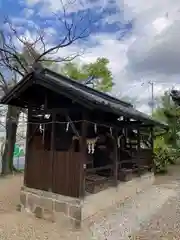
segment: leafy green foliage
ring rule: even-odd
[[[180,128],[180,109],[178,105],[171,99],[170,94],[169,92],[165,92],[164,96],[161,99],[161,107],[157,108],[153,115],[154,118],[158,120],[164,121],[168,124],[169,128],[169,129],[164,135],[160,137],[156,137],[154,144],[154,160],[157,172],[166,172],[168,164],[175,164],[180,156],[180,134],[179,136]]]
[[[99,90],[105,92],[107,92],[111,90],[113,85],[113,80],[111,71],[108,68],[109,60],[105,58],[98,58],[95,62],[87,64],[78,65],[77,63],[73,62],[69,62],[64,65],[63,66],[61,69],[61,73],[75,80],[82,81],[86,79],[91,76],[94,77],[94,87]]]
[[[169,161],[169,156],[168,149],[164,142],[164,138],[163,137],[160,137],[156,138],[156,139],[154,143],[154,161],[156,173],[163,173],[167,172],[167,168]]]
[[[161,106],[158,108],[156,110],[153,115],[157,120],[165,121],[168,125],[169,127],[169,131],[164,135],[165,143],[166,144],[170,147],[174,149],[176,149],[180,146],[178,146],[178,142],[180,139],[179,134],[178,134],[180,131],[180,109],[178,105],[172,101],[172,100],[169,93],[167,92],[166,91],[164,95],[161,99]]]

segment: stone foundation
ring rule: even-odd
[[[33,215],[38,218],[42,218],[47,220],[61,224],[64,223],[66,227],[80,228],[85,220],[94,215],[99,213],[103,210],[107,211],[111,211],[111,208],[117,204],[121,204],[128,198],[133,198],[137,193],[145,190],[149,188],[153,184],[154,180],[154,173],[147,173],[140,177],[134,178],[130,181],[126,182],[120,182],[117,187],[110,187],[107,189],[95,194],[91,194],[85,197],[84,202],[79,199],[64,196],[50,192],[33,189],[25,187],[22,187],[20,195],[20,203],[18,206],[17,210],[27,212]]]
[[[50,192],[24,187],[21,188],[20,199],[20,205],[18,206],[18,210],[23,211],[24,211],[33,215],[38,218],[40,218],[51,221],[52,222],[66,222],[66,226],[79,227],[81,226],[81,201],[78,199],[64,196]]]

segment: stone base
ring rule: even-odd
[[[21,188],[20,199],[20,203],[17,207],[18,212],[19,211],[24,211],[33,215],[38,218],[40,218],[51,221],[52,222],[61,222],[59,223],[65,222],[65,225],[71,227],[77,227],[77,228],[81,227],[81,203],[80,199],[73,198],[64,196],[50,192],[24,187]]]
[[[116,205],[125,202],[127,198],[133,198],[137,193],[145,190],[149,188],[153,184],[154,180],[154,173],[147,173],[142,176],[135,178],[128,182],[120,182],[117,187],[110,187],[107,189],[97,193],[86,196],[83,202],[79,199],[69,197],[40,190],[22,187],[20,195],[20,203],[17,207],[17,211],[24,211],[35,216],[35,217],[44,219],[61,224],[62,224],[66,227],[75,228],[79,229],[87,219],[88,219],[93,215],[95,215],[103,211],[111,211],[111,208]]]

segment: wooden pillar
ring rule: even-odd
[[[30,124],[32,117],[32,108],[31,104],[28,104],[27,124],[26,137],[26,146],[25,161],[24,176],[24,185],[26,185],[27,181],[27,176],[28,164],[30,156],[29,143],[30,139],[30,135],[32,131],[31,130],[31,124]]]
[[[118,136],[117,129],[114,135],[114,144],[113,149],[114,147],[113,160],[113,169],[114,181],[114,185],[117,186],[118,184],[118,147],[117,140]]]
[[[151,138],[151,149],[152,153],[151,158],[152,156],[152,166],[154,173],[156,169],[156,167],[154,161],[154,131],[153,127],[150,128]]]
[[[141,140],[140,142],[141,138],[141,134],[140,136],[141,132],[140,134],[140,129],[138,126],[137,131],[137,159],[138,173],[139,177],[141,175],[140,170],[140,157],[141,145],[140,147]]]
[[[49,185],[49,191],[52,191],[53,179],[54,163],[55,143],[55,129],[56,113],[57,112],[53,111],[52,116],[52,125],[51,140],[51,154],[50,159],[51,157],[50,161],[51,159],[51,166],[52,166],[50,170]]]
[[[85,194],[85,182],[86,172],[87,156],[87,146],[86,142],[87,130],[87,124],[88,124],[86,120],[87,118],[87,116],[84,112],[82,120],[83,119],[81,124],[81,128],[80,145],[80,151],[82,155],[80,170],[80,198],[84,198]]]

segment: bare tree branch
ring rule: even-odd
[[[6,18],[4,22],[8,27],[10,32],[7,37],[7,34],[1,30],[0,32],[1,36],[0,49],[0,64],[7,68],[9,71],[14,72],[22,77],[29,72],[29,68],[33,65],[32,61],[30,66],[26,58],[22,58],[13,42],[14,38],[25,47],[34,58],[34,63],[39,62],[55,62],[57,63],[65,61],[71,61],[81,54],[74,54],[68,57],[57,57],[55,56],[58,51],[59,49],[67,47],[74,43],[76,41],[88,37],[90,33],[91,25],[93,22],[90,17],[90,12],[86,11],[86,14],[82,11],[77,14],[73,14],[70,21],[68,10],[68,5],[74,6],[76,0],[69,1],[65,5],[62,0],[60,0],[62,8],[61,16],[54,14],[59,27],[58,31],[62,33],[58,42],[51,47],[48,47],[46,40],[46,34],[45,30],[41,29],[36,29],[36,39],[30,42],[25,37],[18,33],[18,30],[10,20],[9,18]],[[42,46],[41,53],[35,54],[37,44]],[[48,54],[53,54],[54,56],[47,60]],[[35,49],[34,53],[28,49]],[[82,22],[85,21],[85,24]]]
[[[12,86],[16,85],[20,77],[24,77],[32,68],[34,64],[39,63],[37,64],[46,63],[57,63],[71,61],[82,54],[78,53],[72,54],[69,57],[57,56],[59,50],[67,47],[78,41],[83,39],[89,36],[93,22],[90,16],[90,12],[79,11],[77,14],[71,14],[71,20],[68,10],[68,4],[74,7],[76,0],[69,0],[64,5],[63,0],[59,0],[62,6],[61,16],[54,15],[56,18],[56,30],[58,33],[53,44],[48,44],[48,33],[46,29],[34,28],[35,38],[31,40],[26,38],[19,29],[9,18],[5,18],[4,24],[8,27],[8,31],[1,26],[0,33],[0,90],[6,93],[10,90]],[[0,109],[0,117],[5,116],[9,119],[4,123],[0,123],[5,129],[6,133],[6,145],[3,156],[3,173],[8,172],[7,168],[10,161],[12,162],[13,155],[9,157],[8,153],[9,149],[13,149],[16,140],[15,135],[16,137],[17,125],[19,121],[20,112],[27,111],[16,107],[8,106],[8,109]],[[17,124],[13,124],[15,120]],[[19,136],[18,132],[17,136]]]

